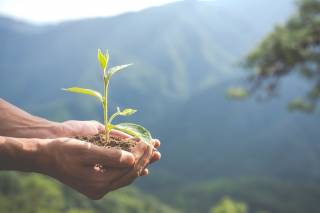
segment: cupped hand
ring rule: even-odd
[[[160,148],[161,143],[160,142],[158,139],[154,139],[150,142],[153,147],[153,151],[152,158],[151,157],[150,163],[153,163],[160,160],[161,158],[161,153],[156,149]],[[112,130],[111,133],[111,134],[121,138],[130,138],[133,137],[129,135],[120,131],[116,130]],[[145,176],[149,174],[149,172],[148,168],[144,168],[146,169],[140,174],[143,176]]]
[[[133,182],[136,178],[144,173],[145,169],[152,159],[153,151],[153,145],[142,142],[139,142],[131,153],[122,150],[112,149],[114,148],[108,149],[101,147],[79,140],[67,138],[60,138],[51,140],[43,146],[42,151],[43,158],[42,159],[43,166],[41,169],[43,173],[53,177],[83,194],[92,199],[99,199],[109,192],[128,185]]]
[[[65,137],[82,136],[95,135],[99,133],[104,133],[105,129],[104,130],[104,125],[96,121],[85,121],[69,120],[71,121],[66,121],[60,124],[59,123],[60,127],[58,129],[57,136],[61,137]],[[155,149],[156,148],[153,152],[152,157],[150,161],[150,163],[156,162],[156,161],[160,160],[161,156],[160,152],[156,150],[156,149],[160,147],[160,141],[156,139],[151,141],[151,145],[153,145]],[[127,134],[117,130],[111,130],[110,134],[121,138],[129,138],[133,136],[131,136]],[[149,174],[149,170],[146,168],[142,171],[141,176],[145,176]]]

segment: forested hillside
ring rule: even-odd
[[[1,88],[0,95],[35,112],[57,119],[67,118],[72,116],[82,118],[100,118],[94,104],[89,100],[70,96],[62,93],[59,89],[71,85],[81,85],[101,89],[98,68],[95,58],[97,48],[109,48],[112,64],[131,63],[136,64],[126,75],[122,74],[113,79],[111,90],[111,99],[114,104],[125,106],[130,104],[141,110],[140,116],[146,121],[149,115],[156,111],[158,115],[163,115],[166,110],[165,106],[172,108],[175,104],[185,100],[209,87],[240,75],[236,66],[244,54],[276,23],[280,21],[278,17],[286,18],[291,12],[291,0],[281,1],[282,10],[276,10],[277,15],[271,16],[263,7],[267,5],[273,9],[279,7],[271,3],[267,2],[255,8],[260,14],[256,19],[269,20],[258,22],[247,18],[248,6],[255,1],[248,0],[237,7],[229,7],[231,1],[215,2],[180,2],[146,10],[138,13],[131,13],[109,18],[91,19],[48,26],[33,26],[4,18],[0,22],[1,41],[2,47],[0,51]],[[144,104],[147,99],[149,104]]]

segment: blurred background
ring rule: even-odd
[[[317,104],[320,94],[320,0],[254,0],[174,1],[152,0],[122,1],[1,0],[0,9],[0,97],[34,114],[58,121],[69,119],[96,119],[102,121],[102,112],[98,103],[93,98],[74,95],[63,92],[60,88],[79,86],[102,90],[100,69],[96,58],[97,48],[109,49],[112,65],[131,63],[135,65],[112,79],[109,93],[113,110],[116,106],[138,108],[138,113],[129,120],[145,125],[161,142],[162,160],[150,168],[150,175],[141,179],[131,186],[108,195],[100,201],[92,201],[50,178],[41,175],[10,172],[0,172],[0,212],[29,213],[55,212],[74,213],[143,213],[296,213],[320,212],[320,116]]]

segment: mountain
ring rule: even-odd
[[[237,85],[240,81],[233,81],[214,86],[198,94],[179,106],[151,128],[156,136],[162,140],[161,151],[163,155],[161,162],[150,169],[151,173],[149,177],[139,182],[139,186],[147,192],[156,195],[165,203],[170,204],[186,213],[207,212],[225,196],[231,197],[245,203],[249,208],[251,212],[276,212],[280,213],[305,212],[313,212],[320,207],[314,199],[320,192],[319,183],[320,179],[319,158],[320,154],[319,133],[318,128],[320,124],[319,115],[295,113],[289,112],[286,107],[288,102],[308,88],[308,84],[304,83],[296,76],[289,76],[279,88],[279,95],[270,100],[261,101],[253,100],[238,101],[232,100],[226,96],[226,90],[231,86]]]
[[[243,0],[240,5],[229,7],[232,1],[210,2],[185,1],[149,9],[136,13],[129,13],[114,17],[82,20],[47,26],[34,26],[5,18],[0,19],[1,44],[0,55],[1,88],[0,96],[28,109],[32,112],[54,119],[65,119],[73,117],[84,119],[97,119],[102,117],[97,104],[87,98],[77,97],[61,92],[60,88],[76,85],[98,89],[101,87],[99,68],[96,59],[96,51],[99,47],[103,49],[108,48],[111,54],[111,61],[112,65],[132,62],[136,65],[124,74],[120,74],[111,81],[111,95],[112,105],[129,106],[136,107],[143,112],[137,118],[146,122],[151,120],[148,115],[152,114],[160,117],[164,114],[167,107],[171,108],[181,101],[185,101],[193,95],[217,83],[241,75],[236,70],[235,64],[239,62],[242,55],[248,51],[260,38],[266,31],[279,21],[278,16],[287,17],[291,10],[289,6],[293,2],[288,0],[275,4],[266,3],[259,6],[251,0]],[[254,11],[249,7],[251,12],[259,13],[258,19],[269,18],[262,24],[256,20],[248,19],[248,7],[251,3],[255,5]],[[264,9],[267,4],[276,14],[269,16],[269,12]],[[287,5],[279,11],[274,8]]]
[[[226,98],[226,89],[243,82],[246,73],[238,65],[246,54],[277,24],[281,24],[293,12],[293,0],[274,0],[217,0],[212,2],[204,1],[184,1],[113,17],[89,19],[45,26],[35,26],[6,18],[0,18],[0,96],[32,112],[56,120],[71,119],[98,119],[102,118],[98,103],[88,98],[64,93],[59,89],[75,85],[97,89],[101,88],[99,68],[96,58],[97,48],[109,48],[112,65],[130,63],[136,64],[130,70],[120,74],[111,80],[111,106],[138,108],[139,113],[131,118],[146,125],[156,137],[161,139],[162,160],[150,168],[151,175],[142,179],[137,185],[145,192],[127,192],[118,196],[128,198],[129,208],[132,202],[140,203],[135,199],[129,199],[147,192],[167,204],[183,212],[207,212],[220,199],[226,195],[247,203],[254,212],[262,210],[272,212],[315,212],[318,206],[315,200],[320,191],[318,186],[320,178],[319,159],[320,147],[318,143],[320,136],[318,129],[320,122],[318,115],[293,113],[286,110],[287,102],[309,86],[298,77],[293,75],[286,79],[279,90],[279,95],[268,101],[258,101],[251,99],[240,102],[233,101]],[[155,202],[141,203],[144,210]],[[166,208],[175,211],[159,201],[165,212]],[[120,199],[115,198],[115,206]]]
[[[162,150],[165,156],[159,167],[166,169],[165,173],[170,174],[184,184],[184,180],[188,182],[192,181],[207,180],[212,178],[239,177],[248,175],[257,176],[269,176],[291,180],[320,181],[319,157],[320,149],[319,139],[320,135],[318,128],[320,124],[319,116],[289,112],[286,108],[286,104],[307,87],[294,76],[290,76],[281,87],[279,93],[283,95],[268,101],[264,102],[254,100],[240,101],[229,100],[226,96],[226,91],[234,82],[217,85],[198,95],[182,105],[172,112],[159,123],[166,125],[153,126],[155,134],[165,142],[162,146]],[[296,88],[289,91],[285,88],[289,86]]]
[[[208,212],[222,199],[226,197],[230,197],[244,203],[248,208],[248,212],[260,213],[265,212],[293,213],[310,212],[317,212],[319,207],[317,203],[317,198],[320,194],[320,189],[318,184],[303,183],[299,185],[295,183],[269,178],[258,176],[260,177],[248,178],[244,177],[236,179],[218,179],[214,181],[208,181],[189,185],[170,191],[171,195],[170,197],[166,196],[166,202],[173,204],[181,209],[185,213]],[[225,211],[230,213],[235,211]]]

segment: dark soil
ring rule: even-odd
[[[106,142],[104,134],[96,134],[98,135],[90,136],[80,136],[74,137],[77,139],[89,142],[96,145],[108,148],[113,148],[125,150],[130,152],[132,149],[137,143],[139,139],[135,138],[131,138],[125,139],[118,137],[114,136],[110,136],[110,138],[108,142]]]

